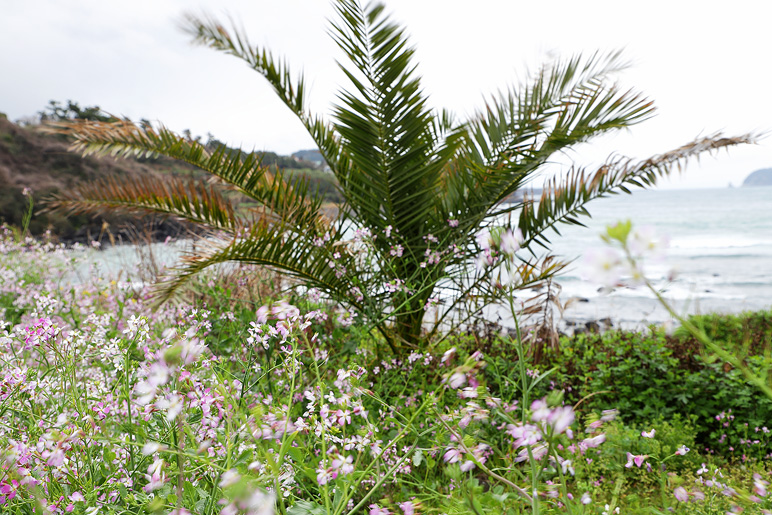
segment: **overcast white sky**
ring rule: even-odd
[[[653,0],[648,2],[533,0],[386,0],[389,11],[406,24],[415,46],[424,88],[435,106],[448,108],[462,116],[472,114],[490,94],[520,80],[548,56],[623,49],[634,66],[619,76],[619,83],[646,93],[658,105],[658,117],[621,134],[581,147],[573,157],[579,165],[599,161],[615,151],[638,158],[676,148],[698,136],[720,131],[728,135],[772,129],[772,40],[769,36],[772,7],[761,1],[719,1]],[[245,27],[252,41],[287,57],[295,71],[303,70],[312,87],[311,108],[317,112],[327,112],[343,79],[334,62],[340,54],[325,32],[332,10],[328,0],[3,0],[0,21],[0,108],[13,120],[39,112],[51,100],[74,100],[82,106],[97,105],[114,114],[160,121],[176,131],[187,129],[201,136],[210,133],[229,144],[286,154],[313,146],[313,142],[258,75],[237,59],[191,44],[176,25],[183,12],[231,13]],[[755,146],[734,149],[691,165],[686,173],[669,181],[664,187],[724,187],[731,182],[738,186],[751,171],[772,166],[772,136]]]

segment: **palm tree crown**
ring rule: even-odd
[[[486,251],[487,243],[474,237],[485,229],[495,236],[516,224],[522,236],[521,247],[509,273],[513,288],[525,287],[554,274],[562,266],[549,259],[538,259],[535,248],[548,245],[547,231],[560,223],[578,224],[590,199],[644,185],[701,153],[752,141],[753,136],[701,138],[678,149],[640,161],[616,158],[595,170],[572,169],[566,179],[548,182],[538,203],[526,197],[512,203],[504,203],[533,178],[554,155],[606,132],[627,128],[652,116],[653,104],[636,92],[619,89],[608,77],[623,67],[618,53],[571,58],[544,66],[526,86],[514,87],[487,102],[485,109],[471,119],[458,123],[450,113],[431,110],[421,86],[405,30],[390,20],[381,4],[362,5],[356,0],[337,0],[330,33],[348,60],[341,66],[352,87],[340,91],[330,122],[308,112],[304,80],[269,51],[251,45],[244,34],[210,19],[187,17],[185,28],[198,42],[242,59],[269,82],[278,96],[307,128],[336,178],[346,201],[333,221],[325,216],[319,199],[302,184],[289,184],[278,171],[272,174],[255,156],[221,150],[210,152],[200,144],[166,130],[128,123],[77,122],[55,126],[75,138],[74,148],[84,153],[161,154],[188,162],[220,178],[219,183],[188,184],[181,181],[150,179],[131,181],[114,178],[60,195],[51,201],[51,208],[90,213],[116,209],[161,213],[208,226],[216,233],[205,249],[186,257],[161,288],[162,298],[168,298],[188,277],[216,263],[235,261],[270,266],[323,291],[370,320],[393,347],[419,340],[426,307],[442,296],[443,305],[432,332],[463,303],[473,298],[494,299],[503,295],[494,280],[495,266],[474,266],[475,257]],[[258,204],[246,215],[238,213],[222,190],[223,183]]]

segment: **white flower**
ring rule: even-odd
[[[178,395],[173,393],[159,400],[155,404],[157,408],[166,411],[166,419],[170,421],[174,420],[181,412],[183,408],[183,399]]]
[[[486,251],[490,250],[492,241],[490,233],[487,229],[482,229],[476,236],[476,240],[480,248]]]
[[[684,455],[689,452],[690,449],[683,445],[674,453],[677,455]]]
[[[585,274],[587,279],[601,284],[608,287],[614,287],[620,284],[623,274],[626,272],[622,256],[618,250],[606,247],[598,249],[590,249],[587,253],[584,260],[585,270]]]
[[[222,488],[226,488],[233,485],[238,483],[241,478],[241,476],[236,469],[230,469],[225,472],[221,475],[221,479],[219,485]]]
[[[572,406],[563,406],[554,409],[550,414],[547,420],[549,424],[553,427],[554,434],[561,434],[575,421],[575,415]]]
[[[518,227],[514,232],[510,229],[501,234],[500,248],[501,252],[511,257],[520,249],[520,244],[522,241],[522,233]]]
[[[588,492],[585,492],[581,497],[581,503],[584,505],[590,504],[592,501],[592,500]]]
[[[166,448],[166,447],[156,442],[147,442],[142,449],[142,454],[146,456],[153,454],[158,451]]]
[[[656,257],[660,255],[662,250],[667,247],[668,243],[667,238],[657,235],[656,230],[651,226],[643,226],[635,229],[632,233],[628,243],[629,248],[632,254],[638,256],[651,255]]]

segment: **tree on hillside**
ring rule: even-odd
[[[507,294],[500,283],[507,280],[514,289],[530,287],[562,268],[541,250],[549,245],[547,233],[561,223],[578,224],[592,199],[638,186],[647,186],[696,155],[752,141],[752,136],[702,138],[671,151],[639,161],[616,157],[593,171],[575,167],[564,180],[556,179],[546,186],[538,203],[527,197],[512,206],[502,202],[536,178],[552,157],[603,134],[624,129],[650,118],[654,105],[635,91],[619,89],[609,78],[623,67],[618,53],[572,58],[547,64],[526,84],[514,87],[487,102],[484,110],[462,122],[447,112],[430,110],[413,61],[414,53],[402,28],[388,18],[381,3],[362,7],[358,0],[337,0],[331,34],[348,61],[341,66],[351,85],[339,93],[330,121],[308,111],[305,80],[270,51],[251,44],[244,33],[208,18],[187,17],[187,28],[197,42],[241,59],[270,83],[279,98],[304,124],[340,184],[345,202],[334,221],[325,217],[320,201],[301,184],[288,185],[281,172],[271,173],[252,153],[241,159],[222,147],[214,151],[162,128],[155,130],[124,121],[109,124],[80,121],[55,124],[56,129],[74,137],[74,148],[84,153],[161,154],[193,163],[261,205],[249,214],[237,213],[217,182],[192,184],[149,178],[138,184],[117,179],[84,186],[53,198],[50,205],[55,209],[91,213],[117,209],[161,213],[208,226],[217,237],[185,259],[168,280],[159,285],[160,299],[167,299],[193,275],[217,263],[232,261],[270,266],[324,292],[373,324],[393,348],[409,348],[421,341],[427,306],[436,305],[441,314],[432,323],[431,334],[469,300],[493,301]],[[509,263],[507,275],[497,264]]]
[[[103,112],[99,106],[89,106],[81,108],[78,103],[68,100],[65,107],[57,101],[51,100],[48,105],[43,111],[39,112],[40,120],[44,122],[49,121],[80,120],[103,122],[111,122],[118,121],[118,119]]]

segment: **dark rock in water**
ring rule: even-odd
[[[712,276],[714,277],[718,277],[721,275],[717,273],[713,273]]]
[[[592,333],[596,333],[600,332],[600,325],[595,321],[591,321],[586,323],[585,322],[585,326],[588,331]]]
[[[607,317],[599,320],[597,321],[599,322],[607,327],[611,327],[614,325],[613,324],[612,320],[608,317]]]
[[[708,289],[705,289],[704,292],[707,293],[712,293],[712,290]]]
[[[587,298],[580,297],[580,298],[575,299],[578,301],[576,302],[584,303],[588,303],[591,301]]]
[[[743,182],[742,187],[766,186],[772,186],[772,168],[768,168],[755,171],[748,176]]]

